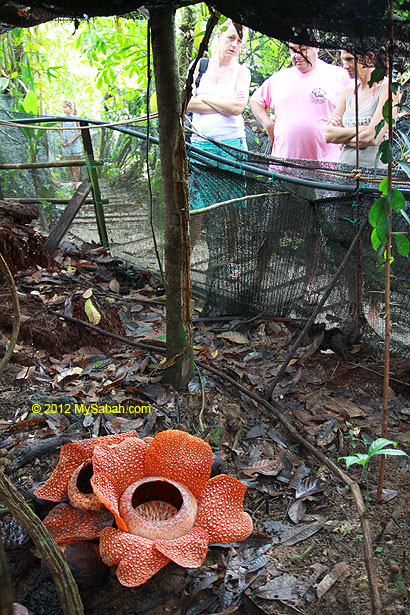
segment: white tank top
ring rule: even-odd
[[[244,122],[242,114],[226,116],[220,113],[215,112],[210,114],[203,114],[193,113],[193,123],[196,129],[201,133],[206,136],[219,141],[241,138],[245,138],[245,131]],[[197,95],[201,94],[213,96],[221,98],[234,98],[240,65],[236,64],[233,69],[229,81],[223,81],[217,84],[209,79],[207,71],[203,74],[199,85],[197,89]],[[199,142],[204,140],[193,133],[191,142]]]

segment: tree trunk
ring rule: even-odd
[[[193,35],[198,18],[198,11],[197,7],[191,6],[186,6],[181,9],[181,22],[179,26],[179,29],[182,33],[178,46],[178,58],[179,72],[181,87],[185,84],[186,77],[188,72],[189,66],[192,60],[192,52],[194,43],[194,39]]]
[[[189,241],[188,169],[181,113],[181,106],[177,57],[175,39],[175,10],[169,7],[150,9],[152,36],[152,45],[157,98],[161,165],[165,222],[165,251],[167,358],[166,380],[178,388],[184,388],[193,374],[191,291],[191,283],[189,271],[190,250]]]

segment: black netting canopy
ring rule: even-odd
[[[331,48],[347,47],[360,51],[372,49],[387,48],[393,38],[395,56],[408,56],[410,39],[410,2],[406,0],[364,0],[330,2],[326,0],[258,0],[254,2],[247,0],[211,0],[210,5],[223,14],[260,32],[280,40],[297,42]],[[179,7],[193,2],[154,0],[144,3],[140,0],[69,0],[54,0],[50,3],[37,0],[18,2],[11,0],[3,0],[0,4],[0,32],[17,26],[26,27],[45,21],[64,16],[77,19],[86,19],[90,17],[102,15],[125,14],[136,10],[144,4],[147,8],[157,8],[168,5]],[[393,13],[393,19],[389,16]]]

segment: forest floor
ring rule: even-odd
[[[145,613],[152,615],[248,614],[370,615],[369,589],[363,552],[363,535],[351,493],[337,476],[293,440],[275,416],[227,381],[203,369],[183,394],[161,384],[161,377],[151,366],[163,358],[165,328],[163,292],[153,277],[130,268],[95,246],[77,248],[68,242],[52,267],[34,267],[14,274],[19,293],[22,327],[13,358],[0,376],[0,459],[11,480],[29,500],[32,488],[50,475],[58,460],[58,445],[28,462],[27,453],[59,436],[61,442],[136,429],[140,438],[174,427],[204,438],[213,448],[216,470],[240,478],[248,487],[244,505],[254,522],[254,532],[245,542],[210,547],[205,564],[194,571],[170,563],[140,588],[122,588],[112,570],[104,571],[103,579],[80,589],[86,615]],[[271,401],[308,441],[342,468],[346,467],[339,457],[365,451],[381,432],[382,363],[360,344],[336,351],[330,334],[316,328],[290,363]],[[194,346],[196,357],[262,397],[300,330],[295,322],[263,317],[206,321],[194,304]],[[407,595],[400,595],[398,579],[403,573],[405,588],[410,582],[409,458],[388,457],[382,504],[375,503],[374,494],[378,471],[378,459],[370,461],[368,516],[372,530],[374,559],[385,614],[410,613]],[[32,543],[3,507],[0,511],[0,531],[12,571],[15,600],[27,606],[33,615],[60,615],[61,607],[53,581],[32,551]],[[404,451],[410,452],[410,369],[407,361],[392,357],[388,436]],[[106,337],[52,314],[49,309],[88,322],[84,303],[90,298],[101,319],[98,326],[128,339],[158,346],[158,351],[146,351]],[[149,405],[151,411],[136,416],[126,413],[78,414],[75,404],[116,406]],[[13,313],[7,286],[0,288],[1,355],[10,336]],[[355,465],[347,472],[367,493],[361,466]],[[33,404],[40,404],[42,412],[33,413]]]

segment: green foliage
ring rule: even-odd
[[[367,497],[366,498],[366,502],[368,502],[369,496],[368,471],[368,465],[373,456],[377,455],[400,456],[408,456],[406,452],[396,448],[397,444],[398,443],[384,438],[378,438],[369,446],[367,453],[357,453],[354,455],[339,457],[338,461],[345,460],[347,471],[353,464],[362,464],[365,475]],[[385,448],[391,444],[394,448]],[[366,445],[367,445],[367,441],[361,441]]]
[[[369,213],[369,221],[373,229],[371,236],[371,241],[373,248],[377,253],[380,262],[384,264],[386,252],[386,242],[388,234],[391,229],[390,214],[390,207],[393,213],[400,213],[410,225],[410,219],[405,210],[406,203],[403,195],[401,191],[395,188],[388,189],[388,181],[385,177],[379,184],[379,190],[382,196],[377,199],[372,206]],[[410,241],[403,233],[395,232],[391,232],[395,247],[399,255],[409,258],[410,252]],[[385,163],[393,162],[393,152],[390,140],[383,140],[379,146],[376,162],[376,166],[379,159]],[[388,100],[383,107],[383,119],[376,128],[376,137],[384,125],[389,122],[389,117]],[[404,160],[396,160],[398,165],[410,178],[410,164]],[[402,141],[407,149],[410,150],[410,142],[407,136],[399,130]],[[372,71],[372,79],[375,72],[377,71]],[[375,80],[368,83],[372,83],[378,80]]]
[[[386,68],[382,68],[377,68],[372,71],[370,79],[368,83],[369,87],[370,87],[374,84],[380,82],[385,76],[386,72]]]
[[[339,457],[337,461],[344,460],[346,464],[346,469],[349,469],[352,465],[357,464],[367,467],[368,464],[373,456],[377,455],[402,456],[408,456],[405,451],[396,448],[397,442],[392,441],[384,438],[377,438],[370,446],[367,453],[356,453],[355,455],[349,456]],[[384,448],[392,444],[394,448]]]

